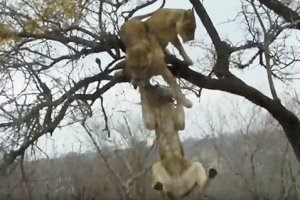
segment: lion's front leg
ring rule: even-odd
[[[200,188],[200,197],[201,199],[203,195],[206,190],[206,189],[209,184],[211,179],[212,179],[217,175],[217,171],[215,169],[211,169],[209,170],[209,174],[207,174],[203,166],[200,162],[193,162],[191,166],[190,166],[188,170],[190,171],[189,174],[190,177],[195,177],[195,181]]]
[[[177,35],[176,38],[172,41],[171,42],[179,52],[183,58],[185,62],[189,65],[193,65],[193,62],[187,54],[180,41]]]
[[[177,104],[181,104],[185,107],[190,108],[193,106],[192,102],[184,96],[182,92],[180,87],[179,86],[176,81],[176,79],[166,66],[159,70],[161,70],[161,73],[160,73],[164,79],[170,86],[172,92],[175,98],[176,98]]]
[[[170,183],[171,179],[171,178],[165,168],[163,167],[161,162],[157,162],[153,164],[151,169],[152,177],[152,188],[155,190],[162,192],[164,190],[166,190],[166,186]]]

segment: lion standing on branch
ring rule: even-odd
[[[126,65],[122,72],[131,78],[133,82],[139,82],[141,85],[144,81],[148,81],[152,76],[161,75],[165,81],[169,84],[171,89],[178,104],[181,104],[188,108],[192,108],[192,102],[185,98],[174,76],[167,67],[165,60],[165,54],[170,54],[166,48],[167,44],[170,42],[177,48],[187,63],[192,64],[191,60],[187,55],[180,42],[177,35],[180,34],[185,42],[195,39],[194,37],[196,26],[193,10],[173,9],[159,8],[157,11],[141,16],[134,17],[124,22],[120,28],[120,37],[126,48]],[[141,19],[151,16],[146,22],[142,22]]]
[[[173,200],[182,198],[190,194],[197,185],[200,186],[200,196],[202,196],[210,182],[218,173],[215,169],[211,168],[207,174],[203,166],[200,162],[194,162],[190,163],[185,157],[183,147],[179,137],[178,130],[183,130],[185,126],[185,113],[182,105],[174,106],[173,97],[172,93],[169,88],[161,86],[154,86],[148,84],[144,87],[139,87],[141,95],[143,118],[147,128],[151,130],[155,130],[156,137],[161,161],[154,163],[151,169],[153,181],[152,189],[159,191],[164,198]]]

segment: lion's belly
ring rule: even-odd
[[[191,175],[195,176],[192,168],[190,168],[181,175],[177,177],[174,177],[173,180],[166,185],[167,193],[167,195],[169,195],[171,199],[179,199],[184,197],[190,194],[194,189],[197,185],[197,184],[193,179],[191,176]]]
[[[146,73],[145,74],[147,77],[144,78],[148,79],[152,78],[153,76],[157,76],[161,74],[158,73],[158,69],[157,71],[156,66],[150,65],[148,68]]]
[[[171,199],[179,199],[187,196],[193,191],[196,186],[196,184],[189,186],[191,187],[186,187],[186,185],[184,186],[178,181],[172,183],[174,184],[173,187],[175,189],[167,192],[167,196]]]

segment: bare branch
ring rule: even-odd
[[[149,1],[144,4],[137,6],[130,11],[126,11],[121,14],[123,14],[128,13],[126,17],[124,17],[126,22],[128,19],[129,21],[129,17],[130,18],[138,11],[157,2],[157,0],[151,0]],[[166,0],[163,0],[162,5],[161,4],[160,8],[163,8],[166,2]]]

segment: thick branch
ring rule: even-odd
[[[204,27],[205,27],[217,51],[218,51],[218,49],[217,47],[221,45],[222,42],[218,33],[211,20],[202,3],[198,0],[190,0],[191,4],[194,6],[195,10],[202,22]]]
[[[295,26],[296,29],[300,30],[300,18],[299,14],[295,11],[286,6],[281,2],[277,0],[258,0],[258,1],[269,9],[273,11],[278,15],[282,17],[285,21],[293,23],[294,22],[298,22]]]
[[[156,0],[153,0],[149,1],[141,5],[139,5],[134,8],[130,11],[123,12],[123,13],[127,13],[129,14],[125,17],[125,21],[129,20],[129,18],[130,18],[138,11],[155,3],[156,2],[158,1]],[[164,6],[166,2],[166,0],[163,0],[162,5],[161,4],[160,8],[164,7]]]
[[[219,79],[220,78],[230,75],[229,68],[229,59],[231,54],[234,50],[225,41],[222,41],[208,14],[205,9],[202,3],[198,0],[190,0],[191,4],[194,6],[195,10],[202,22],[204,27],[205,27],[213,43],[217,53],[217,59],[215,64],[213,68],[213,71]]]

